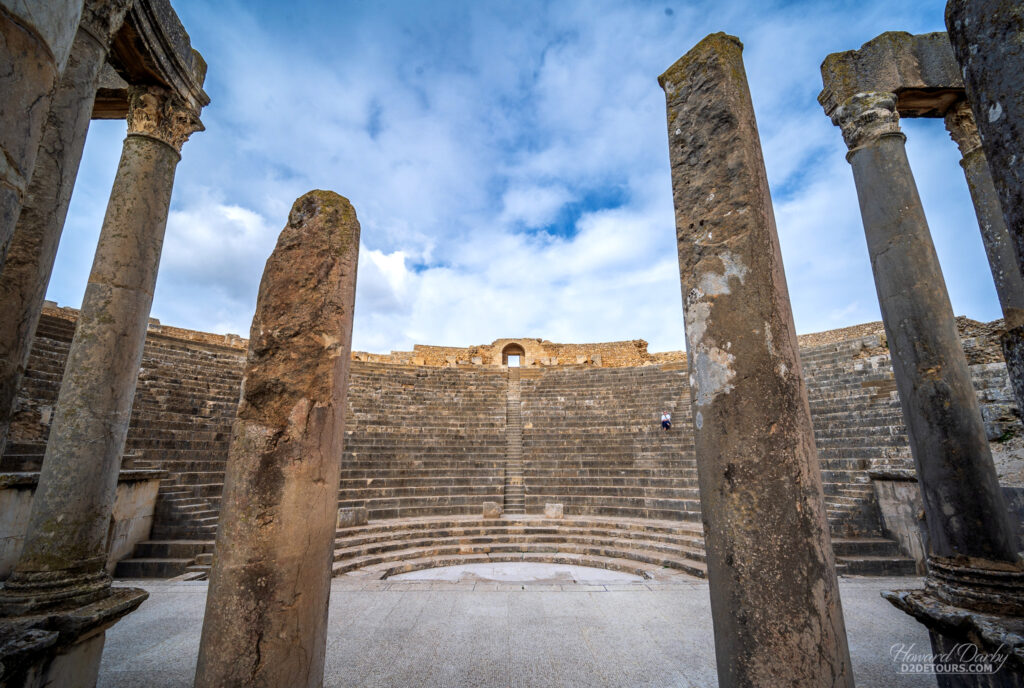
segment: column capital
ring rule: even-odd
[[[199,111],[182,98],[165,87],[157,86],[132,86],[129,90],[129,108],[127,116],[128,134],[152,137],[167,144],[180,154],[182,146],[193,132],[206,130],[199,117]]]
[[[966,100],[961,100],[948,109],[945,116],[945,125],[952,139],[959,147],[962,157],[966,158],[970,154],[981,147],[981,140],[971,108]]]
[[[79,28],[95,39],[105,51],[108,49],[113,36],[120,28],[127,12],[133,3],[133,0],[86,0],[82,13]]]
[[[896,108],[897,97],[894,93],[882,92],[865,92],[855,94],[834,110],[831,116],[833,123],[841,128],[844,140],[851,151],[876,141],[886,135],[901,134],[899,123],[899,114]]]

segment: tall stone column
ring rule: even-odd
[[[968,101],[974,114],[1008,231],[1013,241],[1018,262],[1024,267],[1024,90],[1021,86],[1021,76],[1024,72],[1024,4],[1014,0],[948,0],[945,17],[948,34],[956,59],[960,66]],[[1024,337],[1018,330],[1018,339]]]
[[[360,229],[354,209],[346,199],[330,191],[311,191],[296,201],[263,274],[252,328],[241,399],[233,429],[215,557],[205,612],[195,687],[241,686],[320,688],[323,680],[332,555],[334,543]]]
[[[658,79],[666,93],[670,152],[701,502],[705,536],[719,682],[720,686],[854,686],[823,497],[820,471],[769,189],[742,59],[742,45],[736,38],[719,33],[706,37]]]
[[[1007,588],[1021,585],[1021,564],[1017,552],[1017,532],[998,483],[982,419],[942,275],[905,150],[905,138],[899,128],[895,94],[861,92],[830,113],[850,149],[847,158],[853,170],[879,302],[892,356],[893,368],[925,507],[928,536],[928,588],[942,600],[962,607],[997,611],[1021,607],[1021,600],[1006,596]]]
[[[152,86],[131,88],[128,118],[128,131],[69,355],[21,556],[0,597],[0,605],[9,610],[43,606],[70,599],[84,600],[105,594],[111,580],[105,570],[107,533],[134,395],[167,218],[172,186],[182,144],[192,132],[202,129],[197,112],[166,89]]]
[[[78,170],[93,108],[100,71],[106,59],[112,35],[122,24],[131,0],[88,0],[64,72],[52,94],[49,114],[46,119],[33,173],[0,276],[0,456],[3,452],[17,390],[28,359]]]
[[[949,109],[945,117],[946,127],[962,153],[961,165],[964,170],[972,198],[1002,311],[1006,330],[1000,340],[1019,408],[1024,412],[1024,276],[1015,254],[1012,241],[1006,227],[1000,203],[983,149],[974,118],[968,102],[961,100]]]
[[[25,2],[21,0],[0,0],[0,88],[0,214],[0,271],[13,232],[33,169],[45,119],[49,109],[50,93],[65,66],[82,12],[83,0],[48,0],[44,2]]]

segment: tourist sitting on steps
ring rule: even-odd
[[[667,431],[671,428],[671,415],[668,411],[663,411],[661,418],[661,425],[663,429]]]

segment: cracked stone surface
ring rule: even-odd
[[[321,686],[326,642],[326,624],[337,507],[360,227],[350,201],[330,191],[312,191],[297,199],[264,271],[251,330],[248,355],[227,466],[222,509],[195,686]]]
[[[720,682],[723,686],[796,684],[830,686],[852,686],[849,655],[823,501],[820,472],[768,184],[738,39],[715,33],[702,41],[659,78],[666,95],[676,223],[687,341],[692,363],[690,385],[693,404],[696,451]]]

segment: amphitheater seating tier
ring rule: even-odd
[[[703,564],[699,499],[685,364],[667,363],[630,368],[563,366],[515,370],[483,366],[441,368],[354,361],[351,366],[339,507],[366,507],[370,524],[338,533],[335,572],[383,575],[460,560],[572,561],[649,571],[663,566],[700,576]],[[116,572],[122,576],[201,574],[210,564],[244,357],[243,351],[151,334],[146,343],[124,460],[128,464],[166,469],[151,537]],[[871,335],[801,350],[838,570],[865,573],[908,573],[913,565],[883,535],[868,470],[912,465],[888,353],[880,336]],[[3,470],[38,470],[74,323],[44,314],[19,396],[20,411],[0,465]],[[1005,368],[991,363],[975,367],[978,387],[1005,406]],[[513,518],[482,520],[483,502],[505,504]],[[540,516],[549,502],[562,504],[567,518],[549,522]],[[663,410],[673,413],[673,429],[665,433],[658,424]]]

